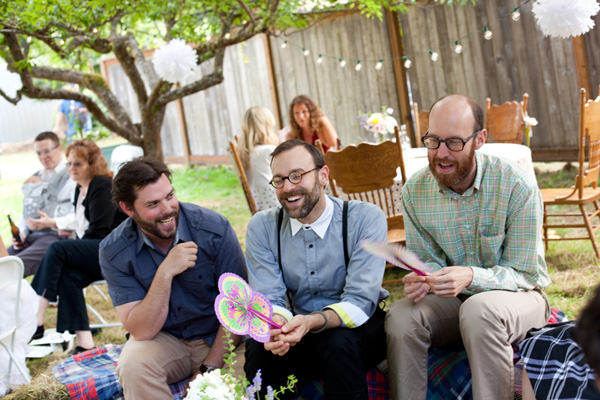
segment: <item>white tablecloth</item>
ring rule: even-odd
[[[535,178],[535,175],[530,148],[524,145],[503,143],[485,143],[479,151],[483,153],[493,155],[510,160],[515,162],[528,172]],[[403,156],[405,164],[405,170],[407,179],[419,170],[429,165],[426,148],[423,147],[419,148],[410,148],[403,152]],[[397,179],[402,180],[399,171]]]

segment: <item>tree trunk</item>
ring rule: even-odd
[[[147,113],[148,117],[141,122],[142,138],[142,146],[145,156],[160,160],[163,160],[161,133],[161,129],[166,111],[166,107],[161,107],[154,113]]]

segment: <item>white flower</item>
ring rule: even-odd
[[[162,46],[153,54],[153,64],[157,73],[162,79],[171,83],[181,82],[187,77],[192,74],[197,67],[197,62],[198,56],[191,46],[187,45],[183,39],[172,39],[169,43]]]
[[[538,123],[537,119],[532,117],[527,116],[523,118],[526,125],[527,126],[536,126]]]
[[[592,18],[597,14],[600,8],[596,0],[537,0],[533,5],[532,9],[539,27],[546,36],[567,38],[581,35],[589,31],[595,24]]]
[[[233,389],[228,385],[227,380],[228,375],[221,375],[220,370],[215,370],[198,376],[190,383],[188,392],[184,400],[237,400]]]

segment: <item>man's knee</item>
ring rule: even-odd
[[[405,299],[401,299],[390,306],[386,314],[385,321],[385,331],[388,337],[393,336],[399,336],[403,335],[407,332],[410,332],[415,325],[420,325],[421,323],[420,314],[411,301]]]

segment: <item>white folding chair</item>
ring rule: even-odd
[[[24,267],[21,259],[14,256],[0,257],[0,290],[4,290],[9,284],[16,284],[16,300],[14,305],[2,305],[3,307],[7,306],[14,307],[15,315],[14,324],[8,326],[6,330],[0,333],[0,344],[7,353],[9,357],[9,361],[7,377],[7,387],[10,382],[12,363],[17,369],[27,383],[31,382],[30,381],[28,374],[18,362],[14,355],[14,348],[16,335],[17,323],[19,315],[19,302],[21,295],[21,284],[23,277]],[[6,342],[10,342],[9,346]]]
[[[94,307],[90,305],[86,299],[86,306],[89,312],[90,312],[101,322],[97,324],[90,324],[90,328],[92,329],[110,327],[118,327],[122,326],[122,322],[111,323],[106,321],[106,320]],[[88,287],[92,287],[96,291],[97,291],[104,301],[111,301],[106,294],[101,290],[99,286],[106,284],[106,280],[99,280],[91,283]]]

